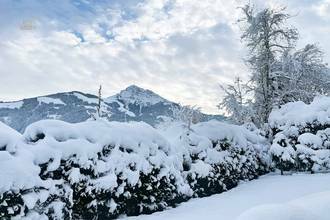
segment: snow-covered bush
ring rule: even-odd
[[[272,157],[273,163],[282,171],[286,171],[291,170],[295,168],[295,157],[296,155],[295,148],[294,144],[291,143],[286,136],[281,133],[277,133],[275,137],[271,146],[270,150],[270,154]]]
[[[131,215],[146,214],[173,206],[194,196],[205,196],[224,191],[236,186],[239,181],[252,179],[267,171],[268,159],[266,154],[268,145],[265,139],[258,129],[250,125],[243,126],[231,125],[215,121],[194,124],[189,131],[181,124],[175,129],[171,127],[167,129],[170,135],[163,131],[158,131],[144,123],[137,122],[131,123],[107,122],[102,120],[90,121],[74,124],[53,120],[45,120],[30,124],[22,135],[0,123],[0,219],[112,219],[122,214]]]
[[[12,217],[34,219],[42,218],[59,219],[102,219],[113,218],[120,214],[134,215],[161,210],[188,198],[193,193],[182,176],[182,163],[180,155],[176,154],[166,140],[162,137],[151,127],[144,123],[109,123],[101,121],[93,121],[77,124],[46,120],[35,123],[28,127],[23,136],[3,125],[0,131],[1,148],[0,155],[0,191],[0,219],[11,219]]]
[[[267,155],[268,145],[267,140],[258,132],[260,131],[250,125],[242,126],[232,125],[215,121],[210,121],[197,124],[192,126],[190,132],[185,132],[183,125],[177,124],[167,129],[170,131],[163,131],[164,136],[173,137],[176,132],[177,137],[172,140],[172,144],[183,153],[184,161],[184,170],[183,174],[186,178],[194,192],[194,196],[206,196],[225,191],[234,187],[242,180],[248,180],[253,179],[262,174],[267,172],[269,160]]]
[[[292,170],[317,172],[327,170],[330,168],[330,138],[330,97],[316,97],[311,104],[306,104],[302,102],[294,102],[285,104],[279,109],[273,110],[269,118],[269,125],[271,126],[274,137],[270,151],[275,167],[279,168],[282,171],[288,171]]]
[[[177,155],[171,145],[150,126],[144,123],[126,123],[95,121],[73,124],[57,121],[40,121],[29,126],[24,134],[26,141],[34,145],[32,151],[39,155],[36,159],[41,167],[40,177],[47,180],[62,180],[64,186],[68,186],[73,192],[72,197],[67,199],[72,205],[72,214],[74,218],[90,219],[96,216],[98,219],[113,218],[120,214],[135,215],[157,211],[180,202],[190,195],[191,191],[181,175],[182,163],[180,155]]]
[[[44,219],[48,217],[62,217],[61,213],[69,213],[68,207],[65,207],[64,201],[66,196],[61,188],[61,181],[56,182],[44,181],[39,177],[40,167],[34,163],[34,156],[27,145],[23,141],[22,135],[18,133],[4,124],[0,123],[0,208],[0,219],[20,219],[24,217],[28,219]]]

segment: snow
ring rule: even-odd
[[[14,102],[0,102],[0,108],[14,109],[18,109],[22,107],[24,103],[23,101],[18,101]]]
[[[105,102],[111,103],[117,100],[123,101],[126,104],[136,104],[134,103],[144,106],[153,105],[159,103],[159,102],[163,102],[167,103],[168,101],[164,99],[150,90],[146,90],[137,86],[133,85],[132,85],[123,90],[118,94],[114,96],[109,97],[105,99]]]
[[[0,154],[0,193],[12,190],[16,192],[29,192],[20,194],[28,211],[27,216],[32,216],[35,210],[52,195],[60,196],[74,203],[72,193],[81,184],[86,184],[84,193],[91,198],[91,203],[87,205],[94,208],[101,204],[108,207],[109,212],[115,212],[126,208],[125,198],[133,197],[142,190],[150,192],[149,203],[144,203],[145,207],[156,207],[149,211],[158,210],[157,205],[169,206],[157,190],[164,191],[164,185],[171,195],[183,195],[188,197],[203,196],[235,187],[240,180],[253,179],[268,168],[268,143],[261,131],[248,124],[241,126],[212,121],[195,124],[189,129],[181,123],[174,123],[170,126],[156,130],[148,124],[141,122],[124,123],[120,122],[108,122],[103,120],[89,121],[74,124],[55,120],[42,120],[28,126],[22,135],[0,122],[0,143],[3,149]],[[302,174],[289,176],[266,175],[255,181],[240,183],[238,187],[224,193],[206,198],[193,200],[161,213],[156,213],[150,216],[140,216],[132,219],[201,219],[199,218],[233,220],[240,216],[257,216],[270,215],[269,219],[280,210],[295,215],[300,208],[290,201],[309,194],[330,190],[330,174],[320,174],[314,175]],[[330,131],[326,130],[314,134],[306,132],[297,137],[298,142],[296,151],[289,147],[279,145],[288,137],[283,133],[277,133],[270,151],[290,160],[296,156],[302,161],[313,161],[312,171],[324,171],[330,168],[330,150],[320,148]],[[58,199],[49,204],[47,208],[54,208],[59,217],[66,205]],[[100,195],[108,193],[114,196],[102,201]],[[46,193],[40,193],[37,189],[42,186]],[[305,217],[316,214],[307,210]],[[168,182],[159,182],[165,178]],[[291,126],[289,130],[295,133]],[[62,190],[59,186],[65,186]],[[226,182],[232,181],[231,185]]]
[[[20,139],[21,139],[21,134],[16,131],[5,124],[1,122],[0,123],[0,151],[1,149],[5,149],[10,152],[16,151],[15,150],[16,146],[16,142]]]
[[[98,154],[104,146],[109,145],[114,146],[113,154],[107,162],[108,172],[115,173],[123,172],[123,178],[127,179],[132,185],[136,185],[136,178],[139,179],[139,170],[145,173],[149,172],[151,167],[149,163],[142,158],[150,157],[150,162],[154,165],[158,167],[163,163],[171,163],[160,150],[160,149],[167,153],[171,150],[167,141],[163,137],[156,133],[152,127],[142,122],[123,123],[117,122],[89,121],[81,123],[73,124],[61,121],[51,120],[44,120],[31,124],[26,130],[23,135],[26,140],[30,142],[37,140],[39,134],[44,134],[45,138],[37,142],[32,151],[39,155],[36,160],[40,163],[45,162],[52,158],[54,166],[52,169],[56,169],[59,165],[61,159],[68,159],[75,155],[75,161],[83,167],[89,167],[90,159],[97,160]],[[135,163],[137,170],[136,174],[127,169],[130,163]],[[128,154],[118,149],[121,147],[132,152]],[[79,179],[75,172],[71,179]],[[107,187],[110,188],[109,184]]]
[[[0,194],[10,190],[28,189],[41,184],[41,180],[38,175],[40,171],[39,167],[34,165],[31,160],[27,160],[23,159],[24,155],[19,157],[13,156],[6,151],[0,151],[0,168],[1,166],[0,173]]]
[[[280,219],[283,220],[316,220],[328,220],[330,215],[330,191],[325,191],[323,192],[317,193],[302,197],[283,204],[275,204],[261,205],[253,208],[243,213],[237,220],[265,220],[263,219],[272,220],[276,220]]]
[[[112,190],[116,187],[118,186],[117,183],[117,176],[115,174],[111,174],[109,175],[108,175],[92,181],[92,185],[95,186],[96,190],[104,190],[104,189],[108,190]]]
[[[303,133],[305,134],[301,134],[298,138],[298,140],[301,144],[306,145],[312,148],[313,149],[317,149],[321,147],[322,143],[322,139],[318,136],[311,133]]]
[[[289,220],[289,218],[280,218],[284,217],[277,211],[284,210],[294,214],[295,209],[285,208],[287,203],[297,206],[300,211],[303,209],[303,213],[308,213],[311,218],[297,218],[290,218],[290,220],[327,220],[329,216],[330,193],[329,195],[330,185],[330,174],[298,174],[287,176],[269,174],[249,182],[244,182],[235,188],[226,192],[208,197],[193,199],[174,208],[162,212],[158,212],[150,215],[143,215],[135,217],[129,217],[128,220],[165,220],[169,219],[174,220],[180,220],[184,219],[195,220],[203,219],[212,220],[265,220],[263,219],[271,220],[276,219],[271,217],[277,216],[276,220]],[[260,209],[259,205],[264,205],[270,207],[272,215],[267,215],[267,218],[258,218],[254,215],[255,218],[243,218],[249,216],[252,211],[247,211],[253,208]],[[261,211],[256,211],[259,215],[264,207],[261,207]],[[281,206],[284,202],[285,207]],[[325,215],[320,215],[321,212]]]
[[[248,130],[243,126],[229,125],[214,121],[193,125],[192,130],[187,133],[186,127],[181,124],[177,127],[177,134],[172,139],[165,135],[167,131],[160,132],[144,122],[136,122],[126,123],[101,120],[89,121],[74,124],[55,120],[42,120],[29,125],[22,135],[3,124],[0,124],[0,135],[4,151],[0,151],[0,166],[5,169],[0,170],[0,189],[3,193],[14,189],[18,196],[23,198],[24,204],[29,210],[28,215],[32,215],[35,209],[39,209],[46,196],[37,194],[38,187],[42,186],[54,198],[60,197],[66,201],[73,202],[72,191],[79,190],[80,184],[86,184],[85,193],[92,198],[90,207],[104,204],[115,213],[126,208],[126,201],[121,198],[135,196],[142,190],[150,191],[149,202],[142,202],[143,206],[151,211],[158,210],[168,206],[167,202],[174,196],[188,198],[226,189],[235,186],[240,180],[254,178],[258,176],[260,161],[267,149],[265,139],[260,135],[258,130]],[[67,208],[70,203],[63,204],[58,200],[53,200],[46,208],[53,208],[61,215],[60,209]],[[108,199],[103,204],[100,200],[100,195],[105,192],[117,195]],[[232,178],[217,171],[227,166],[231,168]],[[207,186],[200,185],[204,179],[213,183],[212,190],[208,191]],[[247,152],[246,155],[240,155],[236,152]],[[221,143],[227,143],[226,147],[222,149]],[[189,170],[183,170],[184,162]],[[265,148],[259,152],[261,144]],[[227,185],[226,180],[232,183]]]
[[[40,168],[33,163],[33,157],[32,153],[28,151],[23,143],[23,139],[21,134],[4,124],[0,122],[0,168],[0,194],[12,190],[20,190],[29,189],[35,186],[45,186],[45,184],[39,177]]]
[[[242,147],[247,147],[249,141],[253,143],[266,143],[266,139],[261,136],[258,134],[251,131],[250,131],[243,126],[239,126],[231,124],[220,122],[216,120],[212,120],[207,122],[202,122],[192,126],[192,128],[195,132],[199,134],[207,137],[211,140],[214,141],[227,139],[228,141],[232,141],[233,143],[238,145]]]
[[[59,99],[48,97],[44,96],[46,97],[38,97],[37,99],[39,103],[53,104],[62,105],[67,105],[60,99]]]
[[[205,177],[208,170],[210,176],[213,169],[211,166],[218,164],[231,164],[231,166],[240,166],[245,163],[246,158],[244,156],[240,157],[239,161],[233,161],[233,151],[236,149],[241,149],[245,151],[250,162],[255,161],[255,155],[265,164],[268,164],[269,158],[267,152],[269,147],[269,143],[260,133],[259,129],[254,129],[250,130],[243,126],[234,125],[221,122],[212,119],[211,121],[198,123],[191,126],[191,131],[187,131],[185,126],[181,123],[177,122],[164,126],[160,126],[157,131],[169,141],[175,148],[177,152],[184,155],[184,157],[191,157],[189,155],[198,155],[199,160],[193,162],[190,172],[201,177]],[[220,142],[232,145],[232,149],[221,149]]]
[[[96,104],[98,103],[98,99],[96,98],[90,98],[80,93],[76,92],[72,93],[79,99],[83,101],[84,102],[88,103],[89,104]]]
[[[283,129],[289,127],[293,125],[300,126],[305,126],[309,123],[313,123],[313,122],[317,121],[322,124],[330,123],[330,97],[323,96],[319,96],[314,98],[314,99],[310,104],[306,104],[302,101],[292,102],[285,104],[280,109],[276,109],[272,111],[269,117],[269,123],[271,127],[275,127]]]
[[[55,120],[44,120],[30,124],[22,135],[0,122],[0,194],[4,194],[4,211],[0,210],[1,216],[8,215],[30,219],[42,219],[47,217],[35,211],[47,213],[53,209],[54,217],[62,219],[71,210],[83,218],[95,214],[92,210],[105,210],[103,218],[112,218],[120,214],[133,215],[161,210],[183,200],[223,192],[222,194],[187,202],[174,209],[148,216],[140,216],[131,219],[220,219],[229,220],[288,219],[315,220],[328,216],[330,191],[330,174],[304,174],[285,176],[270,174],[251,182],[241,182],[254,179],[268,171],[271,165],[275,165],[286,171],[297,170],[315,172],[325,172],[330,170],[330,131],[327,124],[330,119],[330,100],[326,97],[318,97],[309,105],[298,103],[290,103],[272,112],[270,122],[274,137],[271,146],[264,133],[251,123],[240,126],[221,122],[214,120],[193,124],[189,127],[183,122],[172,122],[163,127],[156,129],[143,122],[121,123],[98,119],[74,124]],[[122,92],[122,96],[126,101],[120,107],[128,106],[131,101],[130,93],[138,94],[141,89],[133,86]],[[59,104],[64,103],[59,99],[41,97],[40,102]],[[98,100],[79,93],[74,94],[85,102],[94,103]],[[80,197],[72,197],[78,193],[83,194],[88,204],[79,204]],[[297,107],[305,108],[306,114],[298,115]],[[147,105],[151,102],[144,102],[144,97],[139,97],[138,104]],[[75,203],[86,209],[80,213],[76,211]],[[16,207],[12,202],[19,199],[24,202]],[[154,95],[143,90],[143,94]],[[129,206],[138,207],[136,211]],[[25,208],[25,212],[17,211]]]
[[[119,106],[118,110],[126,114],[131,117],[136,117],[136,115],[132,112],[130,111],[126,108],[125,108],[124,104],[116,100],[117,101],[113,101],[116,102]]]
[[[165,191],[164,185],[171,195],[183,195],[188,197],[208,195],[208,193],[221,192],[234,186],[241,180],[254,178],[264,171],[262,166],[267,167],[267,152],[269,146],[261,131],[248,124],[242,126],[227,124],[216,121],[204,122],[192,125],[190,131],[181,123],[174,123],[166,128],[155,129],[146,123],[140,122],[123,123],[119,122],[108,122],[103,120],[89,121],[74,124],[55,120],[44,120],[30,124],[22,135],[0,122],[0,143],[3,149],[0,154],[0,192],[16,191],[29,211],[23,217],[40,218],[33,212],[40,208],[48,198],[59,198],[46,205],[45,209],[53,208],[57,217],[64,214],[63,209],[68,208],[66,201],[74,202],[71,192],[79,190],[80,184],[86,184],[84,194],[92,200],[88,205],[92,209],[103,203],[113,213],[126,208],[125,198],[134,197],[142,190],[150,191],[149,202],[144,204],[150,211],[157,210],[157,204],[168,208],[166,197],[157,193]],[[147,216],[140,216],[132,219],[201,219],[199,218],[233,220],[241,214],[254,216],[263,215],[265,209],[268,216],[283,209],[287,213],[296,213],[295,205],[291,205],[291,200],[310,194],[329,190],[330,174],[306,175],[308,174],[287,176],[266,175],[255,181],[240,183],[238,187],[224,193],[201,199],[195,199],[181,205],[177,208]],[[329,168],[330,164],[326,163],[330,155],[330,151],[326,149],[315,150],[311,148],[305,149],[312,144],[321,145],[329,132],[326,130],[321,134],[306,133],[298,138],[297,153],[315,160],[312,170],[323,170],[319,167],[323,164]],[[114,195],[105,200],[99,200],[104,193]],[[280,142],[281,138],[287,138],[280,132],[275,139]],[[287,208],[277,204],[290,203]],[[251,208],[266,204],[270,206]],[[227,181],[232,181],[232,185],[226,185]],[[209,185],[202,185],[206,180]],[[281,153],[287,153],[280,148]],[[188,165],[184,170],[184,163]],[[14,208],[9,205],[8,210]]]
[[[57,120],[61,118],[61,115],[57,114],[47,114],[47,119],[52,119]]]
[[[208,164],[207,164],[200,160],[196,161],[198,162],[192,164],[191,167],[191,172],[195,173],[200,177],[205,177],[209,175],[209,173],[212,169],[212,167]]]

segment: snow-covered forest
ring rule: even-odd
[[[330,70],[323,58],[325,51],[316,43],[312,42],[302,47],[297,47],[299,39],[299,30],[290,23],[291,16],[284,7],[258,9],[250,4],[240,8],[240,18],[236,25],[241,29],[241,40],[248,52],[247,57],[242,57],[249,72],[241,73],[230,85],[219,84],[224,95],[217,107],[226,114],[226,119],[210,118],[198,107],[171,103],[149,91],[133,86],[118,95],[104,99],[101,85],[96,96],[88,97],[74,91],[75,99],[91,104],[86,108],[77,110],[78,114],[85,113],[89,117],[77,123],[48,117],[15,130],[9,126],[15,111],[26,105],[25,101],[10,103],[0,103],[0,109],[6,109],[0,116],[8,120],[0,121],[0,219],[44,220],[49,219],[113,219],[117,218],[140,219],[199,219],[250,220],[293,220],[328,220],[330,215],[330,127]],[[147,105],[165,106],[170,115],[156,115],[157,122],[129,121],[137,115],[128,108],[133,104],[139,107],[138,112],[141,116]],[[62,98],[38,97],[38,106],[41,102],[55,109],[67,105]],[[111,120],[111,102],[125,117],[124,121]],[[132,93],[138,93],[142,97],[139,101]],[[157,112],[152,110],[149,115]]]

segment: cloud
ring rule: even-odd
[[[205,29],[210,28],[216,25],[220,22],[230,24],[235,16],[233,16],[232,12],[236,13],[235,6],[235,1],[229,2],[223,5],[223,1],[213,0],[195,1],[197,0],[179,0],[175,1],[167,0],[151,0],[141,4],[136,10],[138,11],[138,18],[132,21],[128,21],[113,30],[117,40],[122,41],[130,41],[136,39],[140,39],[157,40],[171,36],[176,34],[189,35],[201,29]]]
[[[313,10],[315,10],[317,14],[318,15],[324,19],[328,21],[330,20],[330,1],[328,0],[324,0],[320,2],[318,2],[314,7],[313,5]]]
[[[201,106],[205,112],[217,112],[216,106],[221,97],[221,92],[218,83],[229,83],[237,74],[247,78],[248,73],[242,60],[245,51],[239,37],[239,30],[235,22],[239,16],[238,6],[244,1],[204,0],[148,0],[141,2],[136,0],[124,1],[115,0],[109,1],[72,1],[27,0],[15,1],[2,0],[0,4],[0,8],[5,8],[6,12],[0,15],[0,25],[4,31],[0,35],[0,66],[5,67],[0,70],[1,85],[0,89],[1,99],[10,100],[56,92],[75,90],[96,93],[99,84],[103,84],[105,95],[110,95],[131,84],[135,84],[153,90],[168,99],[183,103]],[[303,26],[311,15],[321,25],[324,18],[315,8],[323,2],[314,5],[304,2],[296,0],[290,2],[289,9],[299,6],[302,12],[294,19],[297,24],[304,27],[304,33],[313,30],[321,33],[324,25],[309,27]],[[35,23],[35,30],[22,30],[19,25],[32,19]],[[317,40],[308,34],[307,40]],[[320,44],[329,45],[324,38]],[[20,13],[25,6],[29,9]],[[306,13],[303,9],[309,9]]]

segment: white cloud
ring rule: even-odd
[[[187,104],[202,106],[206,112],[217,112],[216,105],[220,98],[220,90],[217,83],[228,83],[235,76],[240,74],[247,78],[246,70],[242,61],[244,50],[239,38],[239,31],[235,22],[239,16],[239,11],[237,7],[243,1],[207,0],[150,0],[138,3],[132,0],[132,4],[123,6],[116,1],[105,5],[95,5],[91,8],[91,4],[75,6],[67,2],[54,11],[49,5],[51,1],[43,4],[37,0],[33,0],[30,6],[31,12],[38,10],[35,16],[38,22],[38,26],[35,30],[25,31],[9,24],[20,24],[20,14],[11,10],[22,7],[14,4],[5,15],[0,15],[0,20],[8,20],[8,22],[0,22],[0,26],[7,32],[0,34],[0,66],[5,67],[0,69],[1,84],[0,89],[1,99],[10,100],[56,92],[74,90],[79,90],[87,92],[96,92],[98,84],[102,83],[106,94],[110,95],[131,84],[135,84],[153,90],[168,99]],[[320,17],[315,10],[310,9],[301,13],[295,22],[302,27],[310,15],[314,15],[316,20]],[[300,1],[294,0],[289,7],[294,8]],[[324,25],[315,25],[310,29],[324,28]],[[309,8],[309,4],[301,4],[301,9]],[[31,17],[31,13],[24,13],[24,19]],[[64,10],[66,14],[62,16],[60,9]],[[301,31],[308,32],[308,27]],[[314,39],[309,35],[306,39]],[[21,3],[26,6],[26,0]]]
[[[313,8],[316,12],[318,15],[327,20],[330,20],[330,0],[324,0],[320,2],[313,7]]]
[[[175,34],[189,35],[201,29],[205,29],[210,28],[216,25],[220,22],[231,25],[237,13],[235,1],[227,1],[227,2],[216,0],[206,0],[202,1],[194,0],[179,0],[175,1],[169,0],[150,0],[138,6],[136,10],[138,11],[139,17],[132,21],[127,21],[121,26],[114,28],[113,32],[116,36],[116,39],[120,41],[130,41],[136,39],[142,39],[146,38],[150,40],[157,40],[168,37]]]

